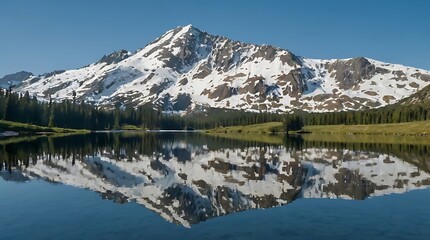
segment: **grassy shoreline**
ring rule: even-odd
[[[72,129],[66,128],[50,127],[46,127],[30,124],[15,122],[3,120],[0,120],[0,132],[6,131],[10,131],[17,132],[21,134],[83,134],[92,132],[90,130],[82,129]]]
[[[283,132],[283,127],[282,123],[278,122],[270,122],[268,123],[258,124],[241,126],[219,127],[214,129],[206,130],[205,134],[215,137],[225,138],[246,141],[261,142],[273,144],[282,144],[283,140],[283,134],[271,135],[272,133]]]
[[[430,137],[430,121],[420,121],[418,122],[399,123],[387,124],[361,125],[328,125],[306,126],[302,130],[316,134],[330,134],[353,135],[381,135],[404,136],[409,136]],[[236,134],[240,135],[255,134],[268,134],[280,132],[283,132],[283,126],[282,122],[271,122],[267,123],[243,126],[220,127],[206,131],[207,134],[226,135]],[[298,133],[293,131],[289,133]]]
[[[236,126],[224,127],[220,127],[213,129],[207,130],[206,133],[215,134],[229,134],[233,133],[238,134],[267,134],[279,132],[283,132],[283,124],[280,122],[267,122],[269,123],[256,124],[252,125]]]
[[[222,138],[229,139],[244,141],[251,142],[256,142],[274,144],[282,144],[283,142],[283,136],[285,136],[281,134],[271,135],[267,134],[247,133],[248,134],[234,133],[227,134],[223,133],[205,133],[208,135],[212,137]]]
[[[406,136],[421,136],[426,137],[430,136],[430,121],[420,121],[418,122],[399,123],[387,124],[363,125],[329,125],[309,126],[305,126],[303,130],[309,131],[313,133],[324,134],[345,134],[356,135],[360,134],[367,135],[383,135]]]
[[[321,142],[342,143],[373,144],[404,144],[409,145],[407,144],[418,145],[430,145],[430,137],[414,136],[407,136],[385,135],[380,135],[358,134],[353,135],[347,134],[326,134],[314,133],[312,134],[307,134],[301,135],[303,139],[307,142]]]
[[[407,136],[430,137],[430,121],[421,121],[417,122],[400,123],[388,124],[362,125],[328,125],[306,126],[302,129],[315,134],[349,135],[380,135],[403,136]],[[275,133],[283,133],[283,122],[269,122],[267,123],[241,126],[219,127],[214,129],[206,130],[206,134],[222,137],[228,137],[240,139],[250,138],[254,140],[260,140],[265,136]],[[7,131],[12,131],[20,133],[20,135],[24,134],[81,134],[90,133],[90,130],[82,129],[73,129],[53,127],[45,127],[36,125],[0,120],[0,132]],[[133,126],[128,126],[124,129],[141,130],[143,129]],[[298,132],[290,132],[294,133]]]

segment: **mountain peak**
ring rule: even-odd
[[[148,103],[156,103],[162,106],[172,106],[173,111],[188,111],[209,107],[252,111],[289,112],[295,109],[306,111],[336,111],[366,109],[379,107],[394,103],[430,84],[430,72],[393,64],[387,64],[363,57],[326,60],[299,57],[286,50],[268,45],[256,45],[233,40],[204,32],[190,24],[173,28],[140,50],[132,54],[124,50],[106,55],[98,62],[104,64],[93,64],[86,68],[66,72],[55,77],[48,75],[26,80],[16,89],[22,92],[28,91],[32,94],[48,97],[54,94],[58,100],[70,98],[71,92],[76,91],[79,98],[107,107],[120,103],[124,105],[136,106]]]
[[[188,24],[190,25],[183,26],[179,26],[175,28],[171,29],[166,32],[160,37],[153,41],[150,45],[152,44],[159,45],[170,45],[174,42],[179,39],[187,38],[193,35],[198,35],[203,31],[201,31],[193,26],[194,25]]]
[[[192,24],[188,24],[188,25],[182,27],[183,29],[190,30],[194,28]]]
[[[200,33],[200,30],[191,24],[190,24],[183,26],[179,26],[174,29],[178,29],[181,30],[185,32],[194,31],[199,31]]]
[[[196,35],[199,35],[202,31],[195,27],[191,24],[187,24],[189,25],[178,27],[176,28],[174,32],[176,32],[176,36]]]

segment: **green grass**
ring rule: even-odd
[[[410,144],[417,145],[430,145],[430,138],[426,137],[416,136],[401,136],[401,137],[394,135],[380,135],[358,134],[354,135],[346,134],[324,134],[314,133],[312,134],[306,134],[302,135],[304,140],[310,142],[322,142],[345,143],[367,143],[390,144],[397,144],[406,145]]]
[[[305,126],[304,130],[314,133],[323,134],[345,134],[384,135],[416,136],[430,136],[430,121],[419,121],[417,122],[387,124],[361,125],[327,125],[309,126]],[[274,132],[283,132],[283,124],[280,122],[270,122],[267,123],[243,126],[221,127],[213,129],[207,131],[207,133],[230,134],[234,133],[237,134],[248,134],[252,133],[263,134],[268,134]]]
[[[240,134],[268,134],[272,133],[283,132],[283,124],[280,122],[267,122],[269,123],[256,124],[252,125],[238,126],[224,127],[220,127],[205,131],[208,133],[212,133],[222,134],[220,133],[229,134],[233,133]]]
[[[50,127],[46,127],[30,124],[14,122],[2,120],[0,120],[0,131],[12,131],[22,133],[87,133],[91,132],[89,130],[81,129],[70,129],[66,128]]]
[[[364,125],[331,125],[305,126],[303,130],[311,132],[313,134],[303,134],[304,140],[313,141],[353,142],[362,143],[370,143],[405,144],[409,143],[420,144],[428,144],[430,135],[430,121],[415,122],[390,124]],[[241,140],[262,142],[278,144],[283,143],[282,135],[270,135],[270,133],[283,131],[283,124],[280,122],[271,122],[267,123],[243,126],[221,127],[205,131],[206,133],[213,136]],[[329,140],[326,136],[330,134]],[[402,136],[400,139],[396,136]]]
[[[133,125],[124,125],[120,128],[123,130],[145,130],[137,126]]]
[[[223,133],[212,133],[208,132],[205,134],[207,134],[214,137],[226,138],[231,139],[243,141],[254,142],[266,143],[273,144],[282,144],[283,142],[283,135],[271,135],[267,134],[249,133],[245,134],[239,133],[227,133],[229,134]]]
[[[256,124],[252,125],[238,126],[224,127],[220,127],[206,131],[206,134],[217,137],[219,137],[239,140],[246,141],[261,142],[273,144],[282,144],[283,140],[283,135],[270,135],[273,133],[283,132],[283,126],[281,122],[270,122],[268,123]]]
[[[304,129],[313,133],[328,134],[355,134],[378,135],[389,135],[412,136],[430,136],[430,121],[421,121],[417,122],[402,123],[388,124],[362,125],[329,125],[309,126],[305,126]]]

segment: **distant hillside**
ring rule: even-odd
[[[26,79],[34,75],[31,72],[21,71],[16,73],[5,75],[4,77],[0,78],[0,87],[4,88],[8,88],[8,87],[17,85],[19,84]]]
[[[400,102],[400,104],[404,105],[417,104],[430,104],[430,85],[429,85],[420,90],[416,93],[405,99]]]

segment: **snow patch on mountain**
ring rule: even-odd
[[[379,107],[395,103],[430,84],[430,71],[394,64],[390,64],[363,57],[359,58],[324,60],[299,57],[286,50],[267,45],[254,45],[231,40],[221,36],[214,36],[189,25],[171,30],[136,52],[119,51],[103,57],[100,61],[82,68],[46,75],[34,76],[25,80],[16,90],[23,92],[28,91],[40,98],[61,100],[73,98],[72,92],[76,91],[78,100],[90,102],[107,107],[112,107],[117,103],[124,105],[137,106],[147,103],[155,103],[160,105],[164,102],[170,102],[175,111],[190,111],[198,107],[209,107],[255,111],[286,112],[296,109],[315,112],[366,109]],[[172,104],[179,101],[183,104]]]

